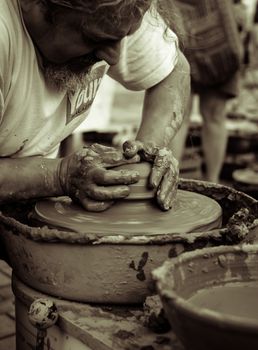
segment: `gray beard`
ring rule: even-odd
[[[57,69],[56,66],[48,65],[44,68],[44,75],[46,80],[48,84],[54,86],[57,90],[61,92],[63,91],[74,92],[80,89],[85,89],[86,85],[87,87],[88,81],[87,76],[90,70],[90,68],[83,72],[77,73],[70,71],[67,67],[63,66]]]
[[[56,64],[49,62],[44,62],[44,75],[46,80],[48,84],[53,86],[59,91],[67,91],[73,93],[78,90],[85,89],[89,82],[89,74],[93,65],[98,61],[95,57],[89,59],[87,58],[76,59],[76,61],[61,65],[62,64]]]

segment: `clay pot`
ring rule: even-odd
[[[167,316],[173,329],[184,345],[187,350],[227,350],[231,349],[238,350],[252,350],[258,348],[258,310],[257,306],[258,286],[258,245],[246,245],[227,247],[226,246],[207,248],[183,254],[179,257],[166,262],[159,268],[153,271],[153,276]]]

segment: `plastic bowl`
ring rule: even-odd
[[[163,265],[152,272],[166,315],[172,327],[186,349],[197,350],[253,350],[258,349],[258,244],[246,244],[241,246],[225,246],[206,248],[184,253],[180,256],[166,261]]]

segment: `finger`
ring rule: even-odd
[[[167,170],[171,169],[173,173],[178,174],[178,163],[177,159],[173,156],[171,151],[165,148],[159,150],[155,159],[152,171],[149,182],[151,187],[157,188],[161,182],[162,178],[167,172]]]
[[[162,210],[167,211],[174,207],[174,206],[176,202],[177,190],[177,186],[173,186],[173,189],[171,189],[165,198],[161,199],[158,195],[157,197],[157,201],[159,206]]]
[[[143,150],[144,146],[142,142],[140,141],[125,141],[123,145],[124,156],[127,158],[131,158],[135,156],[139,151]]]
[[[80,200],[81,205],[88,211],[97,212],[99,212],[104,211],[111,207],[114,203],[114,201],[96,201],[86,197]]]
[[[84,152],[84,157],[82,157],[81,162],[87,166],[89,164],[102,165],[103,163],[111,166],[115,166],[118,165],[126,160],[126,159],[123,154],[122,150],[120,150],[114,147],[106,146],[97,143],[93,143],[90,147],[86,147],[87,152],[85,154]]]
[[[88,146],[83,147],[83,148],[76,152],[74,153],[77,155],[77,159],[81,161],[82,162],[84,162],[90,158],[94,158],[98,157],[98,152],[95,151],[95,150]]]
[[[165,195],[165,196],[172,191],[175,186],[177,185],[179,178],[179,173],[177,168],[175,169],[171,167],[170,167],[166,172],[164,176],[160,185],[160,191],[164,193]]]
[[[166,173],[168,167],[169,167],[168,163],[164,157],[158,156],[157,156],[154,161],[154,162],[150,176],[149,182],[149,186],[152,188],[158,188],[161,182],[163,177]]]
[[[159,205],[163,210],[167,210],[171,209],[176,197],[176,194],[178,182],[179,176],[178,178],[178,173],[177,169],[176,169],[171,168],[167,170],[166,174],[165,174],[157,192],[157,200]]]
[[[115,185],[127,185],[132,184],[138,182],[138,181],[140,177],[139,173],[137,171],[121,170],[107,170],[103,168],[98,168],[93,171],[91,176],[94,183],[98,185],[106,186]]]
[[[103,153],[102,162],[103,167],[109,168],[127,164],[136,163],[140,162],[140,156],[138,155],[136,155],[130,159],[127,159],[121,151],[115,151],[117,152],[112,152],[104,154]]]
[[[118,150],[115,147],[107,146],[101,144],[95,143],[93,143],[90,147],[93,151],[100,154],[100,153],[109,152],[113,152]]]
[[[100,201],[108,201],[116,199],[121,199],[126,197],[129,195],[130,191],[129,187],[125,185],[115,186],[99,186],[95,184],[89,184],[85,189],[85,193],[89,198]]]
[[[162,154],[164,153],[164,149],[159,149],[159,147],[152,142],[146,142],[145,144],[144,142],[143,148],[141,152],[143,159],[149,162],[153,162],[155,159],[157,155]]]
[[[125,161],[126,158],[124,156],[122,150],[117,149],[113,147],[104,146],[99,144],[93,144],[90,148],[90,156],[94,154],[95,154],[95,157],[91,160],[96,163],[105,164],[112,166],[120,164],[120,163]],[[88,156],[85,160],[88,161],[90,160]]]
[[[170,208],[168,209],[173,209],[176,203],[177,195],[177,187],[176,185],[173,191],[172,190],[170,196],[168,197],[168,201],[166,205],[166,207]]]
[[[169,208],[169,209],[173,208],[176,202],[177,193],[179,177],[177,177],[177,179],[173,182],[173,186],[172,187],[168,193],[168,194],[165,200],[165,207]]]

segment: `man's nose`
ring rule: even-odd
[[[115,65],[119,60],[121,48],[121,41],[117,41],[117,42],[110,44],[104,45],[99,48],[96,51],[95,49],[95,54],[100,60],[104,60],[110,65]]]

